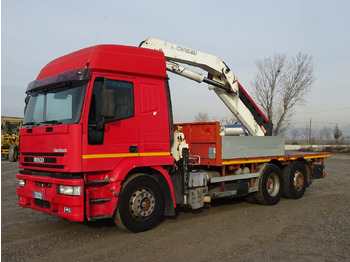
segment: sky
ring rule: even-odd
[[[232,70],[246,90],[251,93],[251,83],[257,70],[255,61],[279,53],[284,53],[291,58],[300,52],[313,56],[315,82],[306,98],[306,104],[296,107],[293,122],[294,126],[304,127],[312,120],[313,127],[335,126],[337,124],[341,127],[350,125],[350,82],[348,77],[350,66],[350,1],[344,0],[278,0],[239,0],[223,1],[193,0],[161,1],[77,0],[48,1],[44,0],[27,1],[23,0],[1,0],[1,116],[23,116],[25,92],[27,85],[36,78],[42,67],[55,58],[86,47],[98,44],[116,44],[138,46],[140,42],[151,36],[176,44],[219,56]],[[212,90],[208,90],[207,85],[194,82],[169,73],[174,116],[176,122],[192,122],[197,112],[207,112],[212,119],[220,120],[230,116],[230,112]]]

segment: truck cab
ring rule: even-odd
[[[30,97],[20,135],[21,139],[20,170],[18,176],[20,183],[18,189],[19,205],[58,215],[74,221],[92,220],[104,217],[112,217],[116,208],[122,182],[131,170],[145,168],[161,170],[163,165],[173,165],[174,159],[170,154],[170,140],[172,132],[172,119],[170,107],[170,95],[168,87],[164,56],[161,52],[139,48],[114,45],[101,45],[84,49],[59,58],[46,65],[39,74],[36,80],[29,84],[26,93]],[[171,201],[171,207],[175,204]],[[156,163],[153,158],[157,157]]]

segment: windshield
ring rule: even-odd
[[[86,81],[82,82],[67,82],[55,87],[56,86],[35,91],[30,94],[30,98],[26,112],[23,125],[28,126],[53,125],[58,124],[70,124],[77,123],[80,119],[86,87]]]

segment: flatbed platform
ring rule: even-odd
[[[264,157],[246,158],[233,159],[225,160],[222,161],[222,165],[242,164],[257,163],[265,163],[273,161],[271,160],[284,161],[292,161],[303,158],[304,159],[318,159],[330,157],[330,153],[326,152],[307,152],[289,151],[285,151],[285,154],[281,156],[268,156]]]
[[[310,152],[284,151],[285,141],[284,137],[272,136],[259,137],[247,136],[222,136],[220,133],[220,122],[206,122],[204,123],[191,123],[175,124],[175,129],[179,129],[184,133],[186,140],[189,146],[190,164],[195,165],[217,166],[238,165],[256,163],[267,163],[273,161],[287,162],[302,159],[308,160],[313,159],[317,162],[331,155],[327,152]]]

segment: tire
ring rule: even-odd
[[[9,153],[8,157],[10,162],[16,162],[18,159],[18,147],[14,145],[11,145],[9,149]]]
[[[303,163],[299,161],[297,161],[293,162],[284,168],[282,174],[283,174],[284,184],[284,191],[283,193],[284,197],[292,199],[300,199],[304,194],[306,189],[307,183],[306,171],[305,167]]]
[[[265,168],[259,180],[259,188],[258,192],[254,193],[255,199],[259,204],[268,205],[273,205],[277,204],[280,200],[282,196],[283,192],[283,182],[282,173],[279,167],[274,164],[268,164]]]
[[[118,206],[114,216],[114,223],[121,229],[136,233],[146,231],[151,229],[158,225],[162,219],[165,207],[163,195],[159,183],[151,176],[144,174],[135,174],[125,182],[120,196],[118,202]]]

